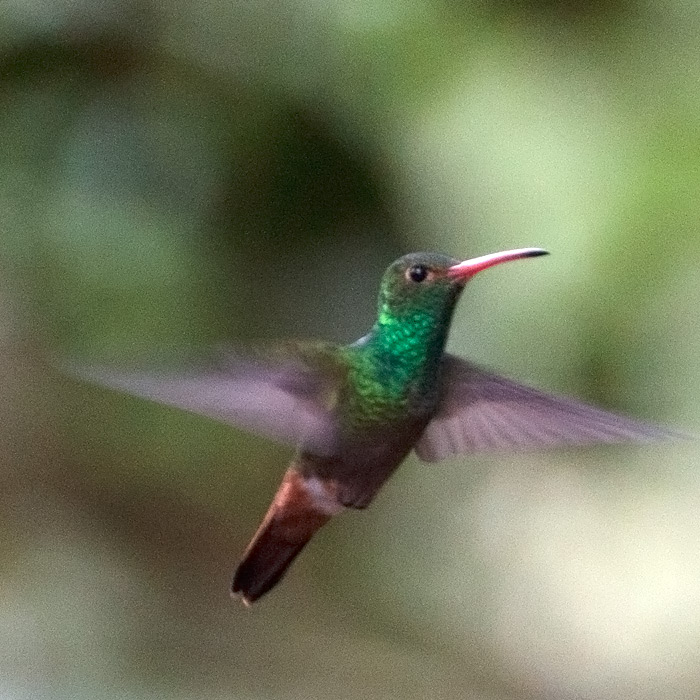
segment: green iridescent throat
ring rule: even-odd
[[[445,289],[442,294],[428,295],[420,305],[381,304],[377,321],[369,334],[348,348],[353,393],[348,406],[353,423],[388,421],[411,414],[431,410],[437,399],[439,367],[456,298],[445,298]]]

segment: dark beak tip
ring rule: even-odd
[[[525,256],[526,257],[537,257],[551,254],[549,252],[549,251],[542,249],[532,249],[532,250],[528,252]]]

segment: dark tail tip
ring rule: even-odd
[[[313,513],[303,521],[292,526],[284,519],[273,517],[265,521],[246,551],[234,575],[231,591],[232,595],[240,596],[245,605],[249,606],[275,586],[282,578],[294,560],[318,529],[328,520],[329,516]]]
[[[293,544],[271,537],[269,531],[259,539],[255,541],[253,547],[247,553],[235,572],[231,590],[232,596],[239,596],[244,604],[249,607],[257,600],[274,587],[280,581],[295,558],[306,543]]]

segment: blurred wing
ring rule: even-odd
[[[333,454],[336,434],[332,409],[334,382],[333,372],[322,371],[323,366],[332,362],[328,356],[319,356],[320,362],[318,367],[309,361],[311,353],[307,352],[305,358],[269,359],[230,355],[201,367],[178,372],[161,371],[147,372],[139,371],[131,372],[102,367],[69,366],[69,372],[84,380],[217,420],[298,447],[303,446],[321,454]]]
[[[463,360],[446,354],[443,367],[443,396],[437,413],[425,430],[415,448],[420,460],[435,461],[454,455],[486,451],[535,449],[549,447],[598,443],[646,442],[675,436],[673,432],[643,422],[630,419],[566,398],[553,396],[485,371]]]

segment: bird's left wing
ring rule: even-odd
[[[65,370],[81,379],[217,420],[298,447],[303,447],[323,455],[334,453],[337,434],[333,409],[334,393],[338,385],[338,373],[342,370],[325,347],[292,354],[283,352],[269,356],[222,353],[182,370],[124,371],[102,366],[62,365]]]
[[[551,395],[488,372],[459,358],[446,354],[444,359],[442,381],[443,393],[437,413],[425,430],[415,448],[420,459],[429,462],[460,454],[488,451],[537,449],[537,448],[601,443],[647,442],[681,435],[669,430],[625,417],[570,399]]]

